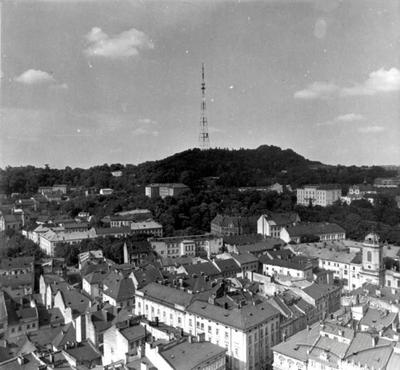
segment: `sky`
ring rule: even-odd
[[[307,158],[329,164],[360,165],[400,164],[400,6],[398,1],[341,0],[211,1],[67,0],[3,0],[1,13],[0,167],[27,165],[58,167],[85,167],[106,163],[139,163],[162,158],[199,145],[201,90],[201,63],[205,64],[207,111],[211,147],[230,148],[253,148],[267,144],[292,149]]]

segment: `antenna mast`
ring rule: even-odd
[[[206,115],[206,103],[205,92],[206,88],[205,84],[205,80],[204,63],[202,63],[202,79],[201,88],[202,94],[201,111],[200,124],[199,145],[201,150],[206,150],[210,148],[210,141],[208,129],[208,123]]]

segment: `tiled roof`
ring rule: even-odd
[[[93,361],[99,359],[101,359],[101,353],[89,342],[82,342],[72,348],[68,348],[64,350],[67,353],[78,361],[78,363],[83,362],[90,361],[88,362]]]
[[[0,261],[0,269],[3,270],[19,269],[24,268],[33,267],[34,258],[32,257],[18,257],[14,258],[1,258]]]
[[[286,228],[287,231],[291,237],[301,236],[306,235],[320,235],[334,233],[345,233],[345,230],[340,226],[334,223],[322,222],[310,222],[308,223],[298,223],[297,225]]]
[[[144,326],[140,325],[136,325],[123,329],[121,329],[120,332],[129,342],[144,338],[146,334],[146,331]]]
[[[233,254],[232,257],[234,259],[240,264],[253,263],[259,262],[259,259],[252,254],[250,253],[244,253],[240,254]]]
[[[279,314],[278,310],[266,301],[257,305],[247,304],[241,308],[225,309],[207,302],[195,301],[187,308],[188,312],[204,317],[241,330],[246,330],[263,322],[271,318],[271,317]]]
[[[234,259],[230,259],[218,260],[218,259],[213,262],[218,266],[218,267],[222,274],[223,273],[228,272],[232,272],[237,273],[235,272],[240,272],[241,270],[237,263],[236,263]]]
[[[132,279],[128,278],[129,277],[124,277],[117,273],[110,273],[104,281],[103,284],[105,288],[103,294],[107,295],[114,299],[118,302],[124,300],[134,297],[135,288]]]
[[[186,307],[190,304],[194,297],[190,294],[181,290],[155,283],[150,283],[143,288],[138,291],[142,292],[148,298],[154,301],[161,302],[169,306],[174,307],[175,304]]]
[[[178,370],[196,369],[200,365],[207,361],[211,360],[219,355],[222,355],[227,350],[209,342],[196,342],[190,343],[186,341],[181,343],[171,346],[164,350],[160,351],[160,355],[170,364],[171,364],[173,369]]]
[[[282,226],[289,224],[295,223],[299,218],[298,214],[294,212],[277,213],[271,212],[270,214],[262,215],[268,220],[266,221],[270,222],[275,225]]]
[[[211,277],[212,276],[216,276],[220,274],[220,271],[210,262],[207,262],[203,263],[199,263],[191,265],[185,265],[184,267],[188,275],[192,275],[190,276],[197,275],[206,275]]]
[[[337,289],[339,287],[330,285],[314,283],[303,289],[303,291],[314,299],[317,300],[325,296],[330,292]]]
[[[260,234],[242,234],[244,235],[239,235],[225,236],[224,235],[223,240],[225,244],[240,246],[238,245],[253,244],[261,241],[265,238]]]

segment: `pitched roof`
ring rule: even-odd
[[[322,222],[311,222],[307,223],[298,223],[297,225],[286,228],[288,234],[292,237],[307,235],[318,235],[334,233],[345,233],[345,230],[340,226],[334,223]]]
[[[240,254],[233,254],[232,257],[235,260],[240,264],[253,263],[259,262],[259,259],[252,254],[250,253],[244,253]]]
[[[184,268],[188,275],[200,275],[215,276],[220,274],[220,271],[210,262],[203,262],[205,263],[200,263],[189,265],[185,265]]]
[[[20,257],[12,258],[8,257],[10,258],[1,258],[0,261],[0,269],[4,270],[17,269],[26,268],[30,267],[33,268],[34,257]]]
[[[209,342],[196,342],[190,343],[187,341],[171,346],[164,350],[160,351],[160,355],[176,370],[181,370],[194,369],[205,362],[211,360],[217,356],[226,352],[226,349]]]
[[[216,259],[214,262],[222,273],[231,272],[240,272],[241,270],[240,268],[233,258],[229,259],[219,259],[221,260]]]
[[[140,325],[137,325],[122,329],[121,328],[120,332],[129,342],[137,340],[145,337],[146,333],[146,330],[144,326]]]
[[[134,285],[132,279],[128,278],[129,277],[124,277],[117,273],[110,273],[107,277],[103,282],[104,289],[103,294],[109,296],[117,301],[120,301],[132,298],[134,295],[135,290]]]
[[[144,296],[152,300],[157,302],[161,302],[166,305],[174,307],[175,304],[186,307],[190,304],[193,299],[193,295],[178,289],[173,288],[152,282],[147,285],[143,288],[137,291],[144,293]]]
[[[271,212],[268,214],[262,215],[268,220],[266,221],[274,225],[281,226],[292,224],[298,221],[299,217],[299,215],[295,212],[291,212],[279,213]]]
[[[269,303],[265,301],[257,305],[247,304],[240,308],[226,309],[222,307],[210,304],[209,302],[195,301],[187,308],[188,312],[216,321],[228,326],[242,330],[246,330],[263,322],[274,316],[279,314],[279,311]]]

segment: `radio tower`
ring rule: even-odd
[[[206,115],[206,104],[205,91],[206,89],[205,84],[205,80],[204,63],[202,63],[202,81],[201,86],[202,96],[201,109],[200,126],[199,141],[199,145],[201,150],[206,150],[210,148],[210,141],[208,129],[208,123]]]

